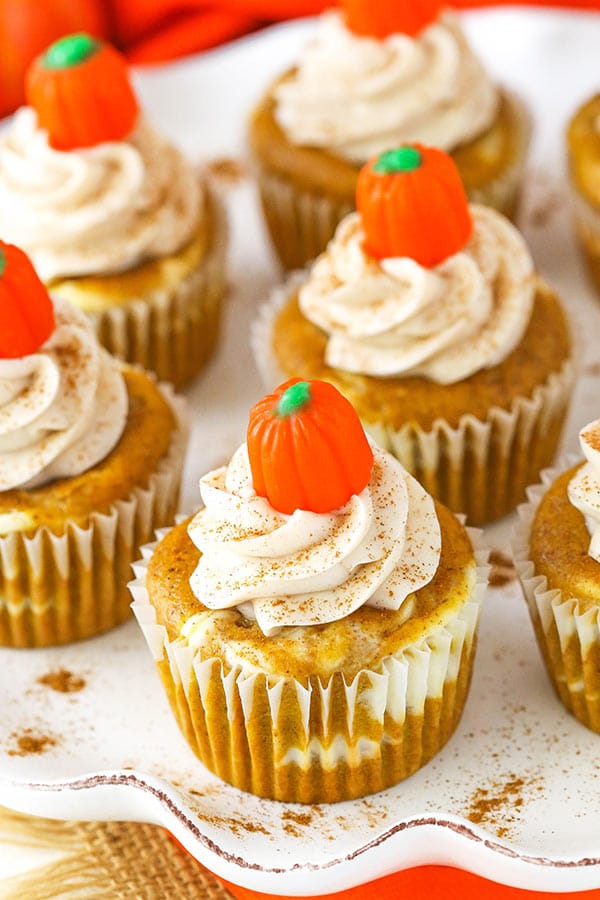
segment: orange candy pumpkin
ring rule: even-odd
[[[247,445],[254,487],[257,494],[267,498],[274,508],[283,513],[290,514],[299,509],[320,513],[329,512],[343,506],[353,495],[361,492],[369,482],[373,463],[373,453],[355,410],[333,385],[319,380],[303,381],[292,378],[256,404],[250,412],[247,434]]]
[[[35,352],[47,340],[54,330],[54,315],[53,306],[47,290],[37,275],[27,255],[14,245],[6,244],[0,241],[0,358],[7,359],[19,358]]]
[[[361,170],[358,177],[356,199],[365,235],[365,248],[369,254],[377,259],[393,257],[410,257],[423,266],[432,267],[461,250],[469,240],[473,227],[468,201],[459,173],[452,158],[441,150],[416,144],[392,150],[370,160]]]
[[[48,131],[50,146],[65,151],[93,146],[106,141],[121,140],[131,132],[138,117],[139,108],[129,77],[125,58],[111,46],[84,33],[64,37],[56,42],[34,61],[26,76],[26,95],[28,104],[35,109],[40,126]]]
[[[357,35],[382,40],[392,34],[401,33],[414,37],[435,20],[438,16],[443,4],[440,0],[342,0],[346,26]]]
[[[82,29],[96,35],[107,34],[108,17],[107,0],[45,0],[1,0],[0,5],[0,91],[0,118],[25,103],[24,76],[31,61],[51,43],[63,35]]]

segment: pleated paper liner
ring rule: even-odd
[[[340,221],[354,209],[354,203],[350,203],[345,199],[320,193],[302,188],[256,161],[255,170],[264,215],[272,243],[283,267],[288,270],[301,268],[323,251],[332,237]]]
[[[209,248],[196,267],[173,288],[156,290],[141,297],[133,297],[123,304],[113,305],[99,312],[88,313],[94,322],[99,341],[116,357],[154,372],[159,380],[171,383],[179,389],[197,375],[214,350],[218,336],[221,310],[225,289],[225,263],[227,240],[227,230],[225,212],[220,201],[207,193],[212,226]]]
[[[572,194],[572,200],[576,230],[580,246],[587,264],[589,273],[597,291],[600,292],[600,208],[595,207],[573,189]]]
[[[160,388],[177,417],[177,426],[167,453],[154,473],[150,473],[146,485],[134,488],[125,498],[114,503],[109,512],[92,514],[86,528],[69,523],[62,535],[53,534],[47,527],[41,527],[30,537],[16,531],[0,538],[0,646],[23,647],[41,647],[65,643],[99,634],[123,622],[130,614],[130,597],[127,589],[132,563],[138,556],[141,545],[152,539],[156,529],[172,523],[177,511],[184,454],[187,442],[184,401],[164,385]]]
[[[491,407],[484,421],[465,413],[454,428],[440,417],[429,431],[413,421],[396,430],[382,422],[362,420],[365,428],[380,446],[390,451],[430,494],[456,512],[465,514],[470,524],[481,525],[506,515],[524,499],[527,486],[536,481],[541,470],[553,462],[560,437],[575,376],[574,364],[567,361],[559,372],[551,374],[546,382],[536,388],[531,397],[517,397],[508,410]],[[272,345],[273,324],[278,314],[306,278],[306,273],[291,273],[286,284],[275,290],[260,310],[252,331],[252,342],[255,359],[266,388],[270,391],[291,375],[280,370]]]
[[[561,590],[549,589],[546,577],[536,574],[534,563],[529,559],[529,538],[536,511],[547,489],[560,474],[580,460],[574,457],[566,460],[564,466],[545,470],[542,474],[542,482],[528,489],[528,502],[519,507],[520,522],[514,530],[513,547],[515,563],[528,606],[537,641],[548,673],[556,691],[563,704],[576,718],[593,731],[600,733],[600,606],[590,606],[583,612],[580,606],[582,598],[574,595],[566,596]]]
[[[471,203],[476,203],[492,207],[510,219],[514,220],[518,210],[521,188],[523,182],[532,128],[529,112],[519,98],[505,90],[502,94],[510,109],[510,115],[514,122],[514,142],[513,159],[496,178],[490,180],[483,186],[468,191],[468,198]]]
[[[290,179],[266,166],[259,158],[255,157],[254,165],[262,206],[270,237],[283,267],[287,270],[302,268],[321,253],[333,236],[339,222],[355,208],[354,198],[342,197],[302,187]],[[510,114],[515,124],[515,142],[512,160],[498,176],[476,189],[469,191],[469,201],[491,206],[512,219],[516,213],[525,166],[531,130],[528,112],[518,98],[505,92],[504,96],[510,107]]]
[[[475,554],[475,581],[471,596],[445,622],[431,625],[419,641],[381,660],[376,669],[364,669],[348,684],[339,672],[325,682],[313,675],[306,685],[291,677],[267,676],[225,666],[219,658],[204,660],[181,639],[170,641],[165,628],[158,623],[145,586],[147,566],[156,544],[143,548],[143,560],[134,565],[136,579],[130,586],[134,598],[133,609],[153,655],[180,729],[201,761],[218,776],[237,787],[268,798],[300,803],[333,802],[350,799],[387,788],[416,771],[437,753],[450,737],[460,718],[468,691],[474,658],[479,611],[487,583],[487,551],[480,545],[479,534],[469,531]]]

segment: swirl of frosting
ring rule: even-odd
[[[343,618],[364,604],[397,611],[410,595],[432,579],[440,561],[441,535],[433,500],[391,455],[374,447],[374,465],[370,482],[360,495],[354,495],[347,504],[330,513],[319,514],[297,509],[291,516],[280,513],[254,491],[245,443],[234,455],[228,467],[218,469],[201,478],[200,489],[205,506],[189,524],[189,536],[203,554],[189,582],[194,593],[206,608],[218,610],[236,607],[246,616],[255,620],[267,636],[284,626],[303,626],[323,624]]]
[[[581,430],[579,436],[581,448],[587,462],[579,469],[569,483],[568,494],[570,502],[581,512],[585,519],[587,528],[591,538],[588,550],[588,555],[600,563],[600,418],[589,424]]]
[[[446,13],[414,38],[396,33],[381,41],[356,35],[347,29],[340,13],[331,12],[322,16],[316,37],[307,47],[296,72],[275,87],[276,118],[290,139],[296,144],[323,147],[355,163],[363,163],[369,158],[402,143],[420,143],[450,150],[478,136],[491,125],[497,111],[498,92],[470,48],[454,16]]]
[[[180,153],[153,130],[142,117],[128,140],[102,143],[90,148],[65,152],[55,150],[49,145],[47,133],[38,127],[35,111],[26,107],[17,112],[11,128],[0,144],[0,232],[5,240],[15,243],[27,252],[42,280],[90,274],[108,274],[125,270],[145,260],[176,252],[190,239],[201,215],[203,197],[198,179]]]
[[[103,459],[118,442],[127,418],[127,392],[119,364],[98,344],[92,325],[85,316],[65,301],[54,298],[55,330],[38,352],[18,359],[0,359],[0,490],[35,487],[57,478],[79,475]]]
[[[331,367],[374,376],[422,375],[444,385],[460,381],[477,371],[500,363],[521,340],[530,318],[534,296],[534,267],[523,237],[502,215],[487,207],[471,205],[474,233],[465,248],[433,268],[424,268],[410,258],[374,259],[365,252],[359,214],[353,213],[343,220],[325,252],[319,257],[298,296],[302,314],[329,335],[325,358]]]

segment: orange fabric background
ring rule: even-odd
[[[399,900],[404,897],[410,897],[416,900],[506,900],[548,900],[551,896],[561,900],[599,900],[600,890],[563,894],[550,894],[504,887],[457,869],[446,867],[427,866],[401,872],[353,889],[328,895],[322,900]],[[222,882],[238,900],[291,900],[287,896],[258,893],[234,886],[226,882]],[[293,898],[293,900],[316,900],[312,898]]]
[[[126,49],[130,59],[135,62],[159,61],[197,49],[209,47],[270,22],[319,12],[328,6],[334,5],[335,0],[110,0],[116,37]],[[529,0],[529,5],[537,5],[586,9],[600,9],[600,0]],[[477,7],[493,5],[487,0],[450,0],[450,5],[457,7]],[[520,0],[503,0],[515,4]]]

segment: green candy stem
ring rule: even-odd
[[[373,165],[373,170],[379,174],[393,174],[401,172],[410,172],[419,168],[422,163],[422,155],[419,150],[411,146],[406,146],[388,151],[379,156]]]
[[[64,37],[58,40],[49,47],[42,58],[42,64],[45,68],[54,69],[59,69],[73,67],[81,63],[97,52],[101,43],[86,33],[76,33]]]
[[[0,250],[0,277],[2,276],[5,270],[6,266],[6,256],[4,251],[1,247]]]
[[[300,381],[291,386],[282,394],[274,411],[277,416],[282,418],[290,416],[305,406],[310,401],[311,397],[310,384],[305,381]]]

